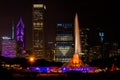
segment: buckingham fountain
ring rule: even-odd
[[[82,55],[83,54],[81,49],[80,40],[80,35],[79,28],[78,15],[76,14],[75,16],[74,27],[75,41],[75,50],[73,56],[69,62],[64,64],[63,66],[76,67],[83,66],[83,62],[82,61],[79,57],[79,55]]]
[[[78,16],[76,12],[74,23],[74,28],[75,42],[75,50],[73,56],[69,62],[62,64],[64,65],[60,68],[63,72],[74,71],[87,72],[93,72],[98,68],[96,67],[92,67],[84,63],[83,62],[80,57],[85,54],[83,52],[82,54],[81,43],[80,34],[79,29],[80,31],[79,26]]]

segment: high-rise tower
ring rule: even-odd
[[[16,41],[12,39],[10,38],[12,37],[8,37],[4,36],[2,38],[2,56],[4,57],[15,58],[16,56]]]
[[[16,39],[17,47],[17,51],[16,56],[19,57],[24,57],[24,35],[25,37],[24,32],[24,24],[22,18],[21,16],[16,26]]]
[[[45,26],[44,22],[45,18],[46,5],[44,4],[33,4],[33,14],[32,12],[33,16],[32,18],[33,28],[33,54],[37,59],[44,58],[44,54],[46,52],[44,51],[45,47],[44,30]]]
[[[2,51],[2,56],[4,57],[15,58],[16,56],[16,40],[14,38],[14,22],[12,20],[12,32],[11,37],[3,36],[1,41],[0,39],[1,43]]]
[[[56,51],[55,56],[55,61],[60,62],[69,62],[70,58],[71,59],[73,52],[74,47],[73,49],[74,44],[73,46],[74,42],[73,41],[73,25],[70,23],[59,23],[57,24],[56,33],[56,43],[55,48],[56,46],[55,51],[56,49],[55,53]]]

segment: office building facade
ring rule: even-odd
[[[69,23],[59,23],[58,25],[57,23],[56,32],[56,37],[55,52],[55,61],[58,62],[67,62],[71,59],[74,49],[73,33],[73,25]]]
[[[2,37],[2,55],[3,57],[14,58],[16,57],[16,41],[11,39],[10,37]]]
[[[36,58],[37,59],[45,58],[44,53],[45,55],[45,36],[44,31],[45,33],[44,29],[45,31],[45,22],[44,24],[45,19],[46,5],[44,4],[33,4],[33,9],[32,16],[33,14],[32,19],[33,29],[32,27],[33,35],[32,34],[33,41],[32,39],[33,45],[32,43],[33,47],[33,54]]]

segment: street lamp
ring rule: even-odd
[[[32,67],[33,62],[35,62],[35,58],[34,57],[30,57],[29,60]]]
[[[30,61],[31,63],[34,62],[34,57],[30,57]]]

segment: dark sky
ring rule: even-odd
[[[116,35],[119,31],[117,27],[119,26],[119,22],[113,21],[113,18],[118,16],[112,16],[113,14],[112,12],[116,6],[113,9],[112,5],[113,7],[112,1],[98,0],[3,0],[1,1],[0,2],[0,36],[11,36],[11,32],[12,20],[14,20],[14,24],[16,25],[18,21],[20,16],[22,17],[26,28],[26,41],[27,49],[31,48],[32,34],[31,35],[32,28],[31,30],[32,24],[32,3],[36,2],[40,2],[43,1],[47,6],[47,17],[46,21],[47,23],[47,27],[46,31],[48,35],[50,36],[46,37],[50,39],[47,41],[52,41],[54,37],[51,35],[54,35],[55,32],[54,32],[56,25],[56,23],[73,23],[75,14],[77,12],[79,17],[79,21],[80,27],[88,27],[92,29],[93,33],[92,33],[94,37],[94,32],[97,27],[99,27],[103,29],[104,32],[105,30],[105,35],[106,35],[108,40],[118,40],[119,36]]]

